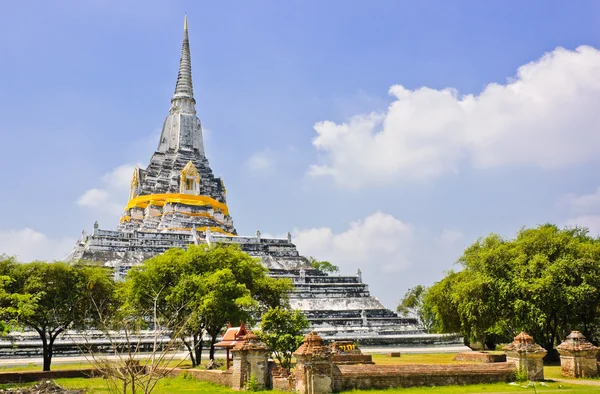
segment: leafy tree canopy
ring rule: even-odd
[[[14,328],[27,328],[35,330],[42,340],[43,354],[43,370],[50,370],[54,342],[61,333],[68,329],[83,329],[94,325],[100,313],[106,313],[115,306],[113,274],[104,267],[82,263],[72,264],[61,262],[48,263],[44,262],[19,263],[11,258],[0,261],[0,277],[9,278],[3,282],[4,288],[0,296],[3,305],[2,312],[5,321],[9,321]]]
[[[227,323],[238,324],[242,321],[251,322],[263,312],[272,307],[287,307],[288,293],[292,287],[291,281],[267,277],[267,270],[258,259],[251,257],[234,244],[217,244],[210,246],[204,245],[190,246],[187,250],[173,249],[147,260],[141,265],[130,270],[121,292],[126,308],[143,316],[149,316],[154,306],[152,300],[157,302],[158,320],[173,321],[177,318],[187,326],[181,331],[181,338],[187,346],[193,364],[200,364],[203,334],[208,333],[211,338],[211,358],[213,358],[216,339]]]
[[[298,310],[293,311],[278,307],[269,310],[263,315],[260,326],[261,331],[258,334],[260,338],[273,352],[273,354],[281,366],[290,371],[291,365],[292,353],[300,347],[304,340],[303,331],[309,327],[309,322],[303,313]]]
[[[333,264],[328,261],[320,261],[316,259],[313,257],[309,257],[309,263],[316,269],[326,273],[335,273],[339,272],[339,267]]]
[[[420,285],[417,285],[407,291],[397,307],[397,311],[401,313],[405,317],[412,315],[412,316],[417,317],[419,321],[424,327],[428,331],[432,330],[434,323],[434,315],[428,310],[423,307],[424,299],[426,292],[426,288]]]
[[[513,240],[507,240],[494,234],[479,240],[466,249],[458,261],[463,270],[459,272],[449,272],[446,277],[427,290],[422,307],[435,317],[434,329],[441,332],[460,332],[472,340],[479,340],[491,346],[498,340],[508,341],[521,330],[527,331],[539,343],[549,350],[572,330],[579,330],[590,339],[597,342],[600,338],[600,240],[589,236],[585,228],[572,228],[560,229],[553,225],[547,224],[531,229],[523,228]]]

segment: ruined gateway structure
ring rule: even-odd
[[[132,177],[129,202],[116,230],[101,230],[96,222],[90,235],[83,235],[67,259],[99,261],[114,268],[116,277],[121,278],[134,265],[174,247],[184,248],[189,245],[218,242],[239,244],[242,250],[260,259],[273,277],[289,278],[296,284],[290,298],[292,308],[303,310],[313,327],[324,339],[351,340],[370,345],[421,346],[430,345],[461,345],[461,338],[451,335],[427,335],[414,318],[402,318],[384,307],[378,299],[370,295],[367,284],[362,283],[360,271],[356,276],[331,276],[313,268],[305,257],[300,256],[289,234],[285,239],[262,239],[259,232],[254,236],[238,236],[226,203],[226,192],[222,179],[214,176],[204,152],[201,123],[196,114],[192,82],[190,51],[186,18],[179,71],[169,113],[164,123],[158,147],[146,169],[136,168]]]

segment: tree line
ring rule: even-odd
[[[200,364],[203,348],[208,346],[210,359],[214,359],[215,343],[228,323],[235,325],[245,322],[251,325],[263,317],[261,334],[280,355],[283,361],[301,342],[303,329],[309,326],[304,315],[289,310],[288,293],[293,287],[291,280],[268,277],[266,269],[259,260],[248,255],[236,245],[217,244],[210,246],[200,245],[182,249],[171,249],[132,268],[123,282],[114,282],[112,269],[89,262],[66,263],[62,262],[42,262],[20,263],[13,257],[0,256],[0,313],[2,324],[0,328],[4,333],[15,330],[29,329],[37,332],[42,343],[43,370],[50,370],[54,344],[59,335],[67,330],[109,329],[115,327],[133,326],[152,329],[151,324],[169,327],[171,334],[184,344],[194,366]],[[288,342],[276,344],[277,332],[286,336]]]
[[[492,349],[499,343],[509,342],[521,331],[526,331],[553,355],[553,349],[573,330],[579,330],[594,343],[600,342],[600,239],[591,237],[586,228],[569,228],[561,229],[554,225],[546,224],[533,228],[522,228],[513,239],[505,239],[496,234],[481,238],[467,248],[457,262],[459,269],[447,272],[444,278],[429,287],[417,286],[407,292],[398,306],[398,311],[405,315],[415,314],[427,329],[433,332],[443,333],[460,332],[469,343],[476,341]]]

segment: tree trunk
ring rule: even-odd
[[[214,360],[215,346],[214,346],[216,342],[217,337],[215,336],[211,336],[210,345],[210,351],[209,356],[210,360]]]
[[[193,340],[194,338],[194,345],[195,357],[197,362],[197,366],[201,364],[202,351],[203,343],[203,338],[201,333],[199,334],[195,334]]]
[[[187,349],[192,363],[192,367],[194,367],[197,365],[196,361],[194,357],[194,352],[192,348],[187,341],[183,338],[182,337],[182,342],[183,342]],[[195,339],[194,342],[195,344]]]
[[[135,376],[132,372],[132,380],[131,382],[132,394],[135,394],[136,392],[135,380]]]
[[[44,329],[36,329],[38,328],[34,329],[37,331],[39,335],[42,342],[43,367],[43,371],[50,371],[51,357],[52,356],[49,357],[51,350],[49,350],[48,342],[48,338],[46,336],[46,330]]]

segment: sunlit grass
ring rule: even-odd
[[[452,394],[465,393],[469,394],[482,393],[516,393],[534,393],[533,387],[525,388],[520,385],[511,385],[504,383],[484,384],[461,386],[399,388],[384,390],[354,390],[347,393],[382,394],[421,394],[425,393],[442,394]],[[159,382],[153,393],[160,394],[192,393],[207,394],[232,394],[237,392],[226,387],[206,382],[198,381],[193,379],[178,377],[180,378],[166,378]],[[87,393],[105,394],[109,393],[106,382],[100,378],[89,379],[76,378],[72,379],[58,379],[57,383],[65,388],[76,389],[85,389]],[[537,393],[563,392],[568,393],[586,393],[599,392],[598,387],[573,385],[564,383],[547,383],[547,386],[536,386]],[[268,391],[274,394],[283,392],[273,391]]]
[[[533,393],[534,387],[522,387],[526,384],[511,385],[503,383],[460,386],[398,388],[383,390],[361,390],[349,391],[349,393],[380,394],[416,394],[431,393],[435,394],[482,393],[492,394],[497,393]],[[159,394],[176,393],[223,394],[236,393],[230,388],[189,378],[179,377],[175,378],[165,378],[158,383],[154,393]],[[378,365],[411,364],[464,364],[465,362],[452,361],[456,353],[432,353],[430,354],[401,354],[401,357],[391,357],[387,355],[373,355],[373,361]],[[109,393],[107,382],[101,378],[70,378],[55,380],[58,384],[66,388],[75,389],[85,389],[87,393]],[[589,386],[558,382],[547,382],[545,386],[538,385],[535,389],[536,393],[562,392],[567,393],[600,393],[600,387]],[[14,367],[0,367],[0,372],[41,370],[41,366],[31,364]],[[88,368],[91,364],[84,362],[53,365],[53,370]],[[545,379],[562,378],[560,366],[545,366]],[[191,368],[190,360],[173,360],[169,363],[170,367],[178,366],[184,368]],[[0,388],[15,387],[15,385],[0,385]],[[268,391],[272,393],[281,393],[276,391]],[[205,360],[202,366],[197,368],[204,368]],[[592,382],[599,382],[595,378]]]
[[[456,355],[456,353],[432,353],[430,354],[403,354],[399,357],[391,357],[388,355],[377,354],[372,356],[373,360],[376,364],[385,365],[410,364],[465,364],[465,362],[453,361],[453,359]]]

